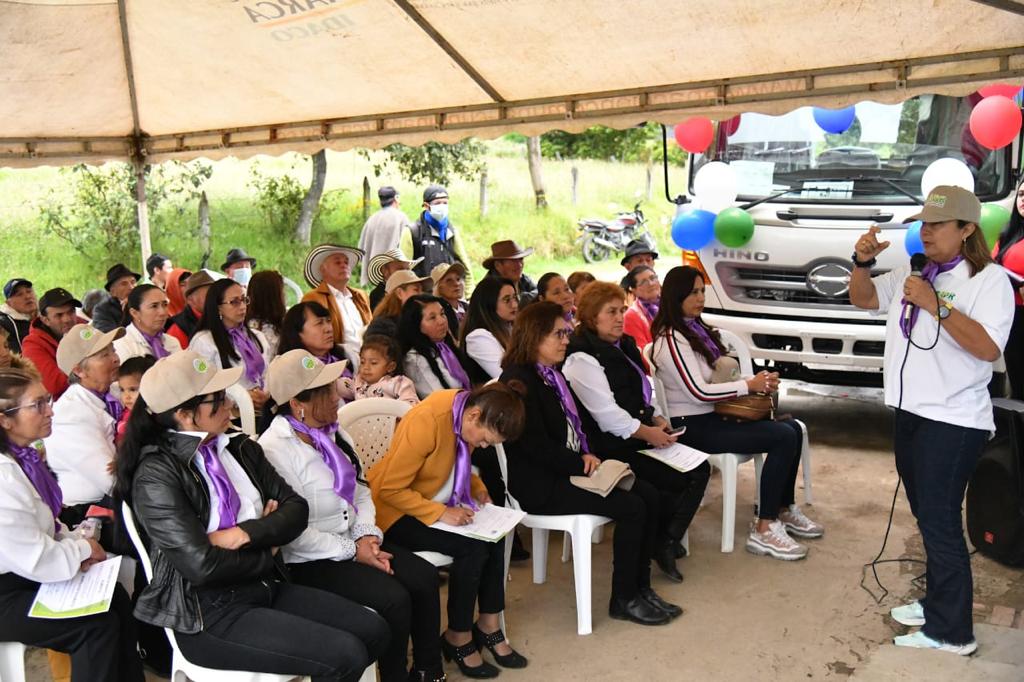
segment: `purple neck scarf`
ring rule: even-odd
[[[109,415],[113,418],[115,422],[119,421],[123,413],[124,409],[120,401],[109,392],[103,393],[90,389],[86,389],[99,399],[104,402],[105,409]]]
[[[42,499],[53,512],[55,532],[59,531],[60,525],[58,518],[62,509],[62,492],[55,477],[40,456],[38,450],[31,446],[20,446],[9,442],[8,448],[23,472],[32,484]]]
[[[471,383],[465,371],[459,362],[455,354],[446,342],[442,341],[435,344],[441,359],[447,371],[452,378],[460,384],[460,388],[468,389],[471,388]]]
[[[934,283],[938,275],[949,271],[956,267],[963,259],[963,255],[959,255],[946,263],[939,264],[929,260],[922,270],[921,277],[934,287]],[[911,331],[916,323],[920,309],[916,306],[912,306],[909,319],[906,315],[907,306],[910,305],[905,298],[902,300],[903,306],[900,319],[900,327],[904,338],[909,339]]]
[[[338,430],[338,424],[334,423],[320,428],[313,428],[304,424],[290,415],[286,415],[285,419],[296,433],[304,435],[311,439],[313,448],[318,452],[334,476],[333,488],[335,493],[347,502],[349,506],[355,509],[354,498],[357,474],[354,466],[347,456],[335,442],[334,437]]]
[[[564,312],[562,316],[564,321],[570,325],[574,325],[574,310],[570,310],[572,311]]]
[[[659,311],[660,303],[657,301],[650,303],[644,301],[638,298],[637,300],[641,308],[648,318],[648,322],[652,322]]]
[[[554,389],[560,401],[566,417],[576,434],[582,453],[590,453],[588,441],[583,430],[581,421],[573,398],[561,372],[556,368],[537,363],[536,369],[546,384]]]
[[[333,353],[329,352],[326,354],[317,358],[325,365],[340,361],[342,359],[335,356]],[[347,363],[345,368],[341,376],[352,378],[354,377],[351,367],[352,367],[351,363]]]
[[[642,384],[642,392],[645,405],[650,406],[653,393],[651,385],[646,373],[643,368],[632,360],[621,348],[621,340],[614,343],[613,345],[620,350],[625,358],[640,376]]]
[[[469,447],[462,436],[462,421],[466,403],[470,395],[469,391],[459,391],[454,400],[452,411],[453,415],[453,430],[456,440],[453,490],[446,506],[454,507],[462,505],[477,511],[478,506],[473,499],[471,491],[471,452]]]
[[[244,364],[246,378],[252,383],[262,388],[265,365],[265,361],[257,344],[248,334],[243,324],[227,330],[234,347],[241,357]]]
[[[136,329],[147,343],[156,359],[160,359],[169,355],[168,351],[164,348],[163,341],[164,333],[162,332],[155,335],[148,334],[138,327]]]
[[[229,528],[237,525],[237,517],[240,507],[240,501],[237,493],[219,457],[215,441],[200,445],[198,452],[203,461],[207,475],[212,484],[211,496],[215,497],[219,514],[218,530]]]
[[[687,326],[701,341],[707,350],[713,357],[713,361],[721,357],[722,353],[718,345],[711,336],[706,327],[702,324],[698,318],[691,318],[685,320]]]

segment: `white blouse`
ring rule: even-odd
[[[689,342],[680,332],[673,330],[671,339],[662,334],[653,340],[652,359],[665,393],[665,403],[671,416],[693,416],[712,412],[716,402],[749,394],[746,380],[717,383],[710,383],[713,369],[702,356],[694,351]]]
[[[202,330],[194,335],[189,344],[188,348],[205,358],[218,369],[222,367],[220,356],[210,330]],[[273,357],[270,353],[270,345],[265,335],[260,330],[251,330],[260,343],[265,364],[264,373],[269,366]],[[238,383],[247,391],[257,386],[243,373]],[[230,366],[234,367],[243,364],[241,359],[232,360]]]
[[[490,331],[480,328],[472,331],[466,336],[464,352],[471,358],[493,379],[501,376],[501,361],[505,351],[497,339]]]
[[[641,421],[633,417],[616,403],[605,373],[598,360],[588,353],[577,352],[570,355],[565,361],[562,372],[573,391],[593,417],[602,431],[626,439],[630,438],[641,425]],[[661,416],[656,404],[652,406],[654,416]]]
[[[54,405],[51,435],[44,440],[48,463],[57,478],[63,494],[65,506],[98,502],[112,490],[114,479],[108,468],[115,458],[115,421],[107,411],[104,401],[79,384],[72,384]]]
[[[416,392],[420,400],[424,399],[436,390],[444,390],[445,388],[431,369],[426,359],[415,350],[409,350],[404,359],[404,371],[406,376],[412,380],[416,388]],[[450,375],[439,355],[435,360],[449,388],[460,388],[460,383]]]
[[[121,363],[133,357],[139,357],[153,354],[151,347],[134,324],[130,324],[126,329],[125,336],[112,342],[114,349]],[[164,349],[170,354],[182,350],[180,342],[174,337],[166,333],[161,333],[161,342]]]

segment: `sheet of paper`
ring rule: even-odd
[[[114,556],[65,581],[41,584],[28,615],[32,617],[51,619],[64,619],[104,613],[109,610],[114,589],[117,581],[122,560],[122,556]]]
[[[757,196],[764,196],[772,193],[775,163],[768,161],[736,160],[728,164],[735,170],[738,180],[739,194]]]
[[[854,187],[854,181],[804,181],[802,185],[802,190],[800,194],[800,198],[835,200],[851,200]]]
[[[526,516],[525,512],[498,506],[488,503],[475,512],[472,523],[462,526],[454,526],[439,521],[430,526],[433,528],[489,542],[497,542],[510,532]]]
[[[640,452],[659,460],[671,467],[684,472],[694,469],[707,459],[709,455],[693,448],[679,443],[674,443],[662,448],[651,448]]]

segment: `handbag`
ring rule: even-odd
[[[720,401],[715,403],[715,413],[725,418],[737,421],[751,421],[774,420],[778,397],[776,392],[770,393],[754,393]],[[715,362],[712,372],[711,383],[721,383],[740,380],[738,360],[730,356],[721,356]]]

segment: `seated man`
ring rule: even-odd
[[[96,306],[92,318],[94,327],[103,332],[108,332],[120,326],[123,316],[124,305],[130,292],[141,278],[141,274],[130,271],[125,265],[119,263],[108,269],[105,287],[110,297]]]
[[[323,244],[313,248],[306,257],[304,268],[305,279],[314,289],[303,295],[302,302],[315,301],[329,311],[334,334],[334,342],[343,347],[354,371],[358,369],[358,359],[365,329],[371,317],[369,303],[365,293],[348,285],[352,272],[363,256],[363,252],[353,247],[328,244]]]
[[[76,315],[76,308],[83,305],[65,289],[57,288],[46,291],[39,301],[39,316],[32,322],[29,334],[22,342],[22,356],[31,361],[41,375],[43,384],[56,402],[68,388],[68,378],[66,373],[61,371],[56,361],[58,345],[63,336],[79,321]]]
[[[524,258],[534,253],[533,247],[523,249],[515,241],[509,240],[495,242],[491,244],[491,255],[482,262],[483,267],[488,270],[486,278],[501,278],[506,279],[514,283],[520,298],[519,302],[520,308],[533,301],[537,296],[537,287],[533,280],[524,273]]]
[[[369,295],[370,309],[374,311],[386,294],[386,283],[392,274],[400,270],[407,270],[415,268],[422,259],[407,260],[400,249],[390,249],[369,259],[364,270],[368,282],[374,285]]]
[[[201,269],[188,277],[185,284],[184,295],[186,305],[184,310],[170,318],[167,333],[178,340],[182,349],[187,348],[192,338],[199,329],[203,310],[209,288],[215,281],[224,278],[221,274],[205,269]]]
[[[31,323],[38,313],[38,305],[32,282],[22,278],[16,278],[8,281],[3,288],[5,302],[0,305],[0,326],[8,332],[7,343],[11,352],[20,354],[22,341],[29,335]]]

